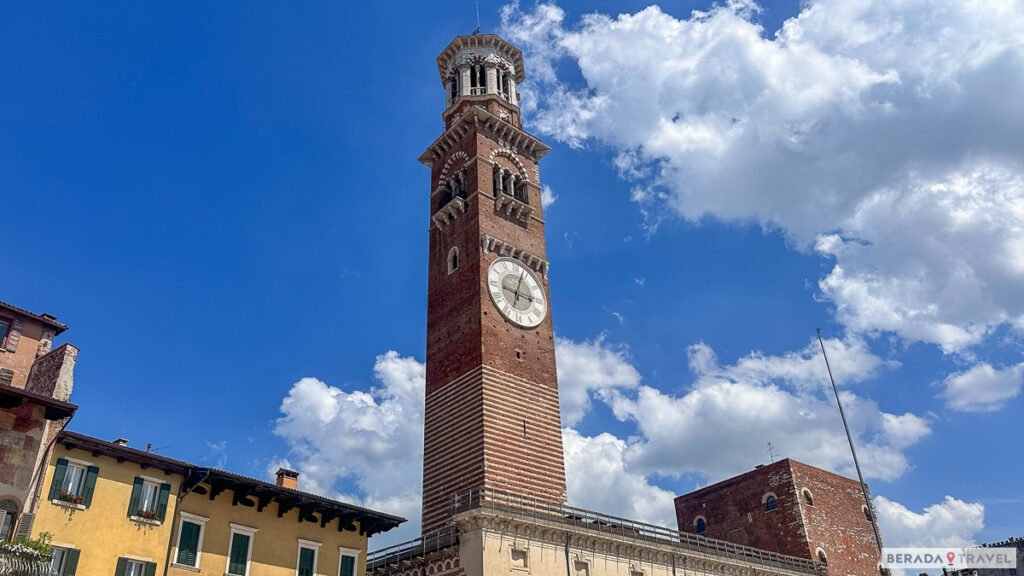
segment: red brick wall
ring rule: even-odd
[[[471,131],[432,167],[431,190],[435,192],[447,163],[447,176],[467,167],[467,211],[442,228],[431,226],[428,280],[427,368],[424,453],[423,528],[425,532],[444,523],[452,495],[473,486],[489,486],[553,500],[565,499],[565,485],[550,300],[546,319],[535,329],[522,329],[505,320],[491,302],[486,279],[489,264],[499,257],[496,253],[483,254],[480,237],[486,233],[542,258],[547,258],[536,159],[521,153],[513,153],[529,179],[528,202],[535,212],[526,224],[496,213],[493,192],[493,159],[510,169],[517,163],[494,152],[501,147],[493,134]],[[448,256],[452,247],[459,248],[459,270],[448,274]],[[440,194],[431,195],[431,213],[440,208]],[[475,98],[490,108],[507,105]],[[548,280],[538,273],[538,279],[549,294]],[[459,160],[447,162],[459,152]]]
[[[856,575],[872,576],[878,574],[879,554],[871,526],[865,511],[865,503],[859,482],[799,462],[791,461],[795,484],[802,490],[807,488],[813,496],[814,506],[804,506],[804,520],[812,552],[820,546],[827,554],[830,574],[835,576]]]
[[[828,571],[831,576],[876,576],[879,556],[870,525],[863,510],[864,503],[858,482],[790,459],[786,459],[726,480],[675,499],[678,526],[681,531],[694,533],[694,518],[701,514],[707,521],[706,536],[785,554],[817,560],[816,550],[820,547],[828,558]],[[763,499],[768,492],[776,495],[778,505],[775,511],[767,511]],[[808,505],[802,497],[803,489],[809,489],[813,498],[813,505]]]

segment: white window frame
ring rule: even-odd
[[[318,572],[319,548],[323,545],[319,542],[312,541],[299,538],[297,542],[296,576],[298,576],[299,570],[299,563],[301,560],[301,550],[304,548],[313,550],[314,554],[313,565],[313,575],[315,576]]]
[[[186,567],[184,568],[199,570],[201,565],[203,539],[205,535],[206,528],[209,518],[182,511],[179,511],[179,519],[177,536],[172,554],[172,564],[175,566]],[[191,566],[179,563],[177,562],[183,523],[186,521],[200,526],[200,530],[196,554],[196,562],[195,566]]]
[[[88,473],[88,466],[81,462],[68,460],[67,468],[65,470],[65,475],[60,487],[60,492],[65,494],[64,486],[67,482],[72,468],[82,471],[78,481],[74,491],[67,492],[79,497],[83,495],[85,479]]]
[[[345,556],[354,557],[353,572],[353,576],[359,576],[359,562],[360,550],[358,549],[343,547],[339,546],[339,562],[337,570],[338,576],[341,576],[341,561]]]
[[[705,516],[701,514],[696,516],[693,521],[694,533],[702,536],[706,535],[707,530],[706,530],[708,522]],[[698,531],[698,525],[700,520],[704,520],[704,531]]]
[[[67,555],[68,549],[61,546],[51,546],[51,550],[53,554],[50,565],[56,574],[63,574],[65,565],[67,560]],[[57,557],[57,551],[61,552],[60,561],[56,567],[53,566],[53,562]]]
[[[225,573],[234,576],[248,576],[250,572],[252,551],[254,547],[254,537],[259,529],[233,523],[230,523],[229,545],[227,559],[227,565]],[[227,571],[230,567],[230,562],[234,540],[233,537],[236,533],[249,536],[249,544],[247,548],[247,555],[245,571],[244,575],[235,575]]]
[[[137,573],[138,576],[145,576],[145,570],[147,562],[140,560],[132,558],[124,557],[127,561],[126,572],[125,571],[126,576],[135,576],[136,572],[132,572],[132,565],[139,566],[139,570]]]
[[[141,512],[145,511],[155,513],[159,505],[160,489],[162,483],[146,477],[140,477],[144,480],[142,490],[139,496],[139,502],[136,503],[136,511]],[[152,508],[151,510],[143,507],[143,503],[145,500],[145,492],[147,488],[152,488],[153,493]]]

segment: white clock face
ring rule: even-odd
[[[511,258],[498,258],[489,267],[487,278],[489,292],[496,307],[509,321],[521,327],[530,328],[538,326],[545,318],[547,310],[546,299],[541,285],[532,272],[519,261]]]

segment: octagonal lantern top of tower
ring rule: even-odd
[[[514,46],[495,34],[474,34],[457,36],[437,58],[437,62],[440,78],[443,84],[455,74],[456,70],[466,65],[486,63],[506,66],[516,82],[522,82],[525,77],[522,52]]]

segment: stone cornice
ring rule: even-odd
[[[484,508],[475,508],[457,515],[453,520],[458,524],[460,533],[476,531],[492,532],[540,542],[552,546],[568,546],[568,552],[583,560],[602,555],[648,563],[655,563],[676,568],[725,576],[807,576],[814,573],[757,563],[716,553],[711,540],[707,549],[698,551],[679,547],[670,542],[654,542],[641,538],[631,530],[614,531],[606,525],[602,531],[585,525],[546,521],[540,518],[524,517]]]
[[[517,48],[500,37],[493,34],[475,34],[457,36],[436,59],[440,78],[443,83],[448,75],[453,61],[463,50],[470,50],[489,49],[511,62],[514,68],[515,77],[517,82],[522,82],[525,78],[525,71],[522,52]]]
[[[484,131],[493,136],[501,147],[530,156],[538,160],[549,152],[551,148],[533,136],[478,106],[471,107],[449,127],[439,138],[434,141],[417,160],[429,167],[442,158],[458,144],[471,130]]]
[[[508,242],[485,233],[481,237],[481,247],[484,254],[494,252],[501,256],[514,258],[519,260],[535,271],[541,274],[547,280],[550,267],[550,263],[545,259],[519,248]]]

